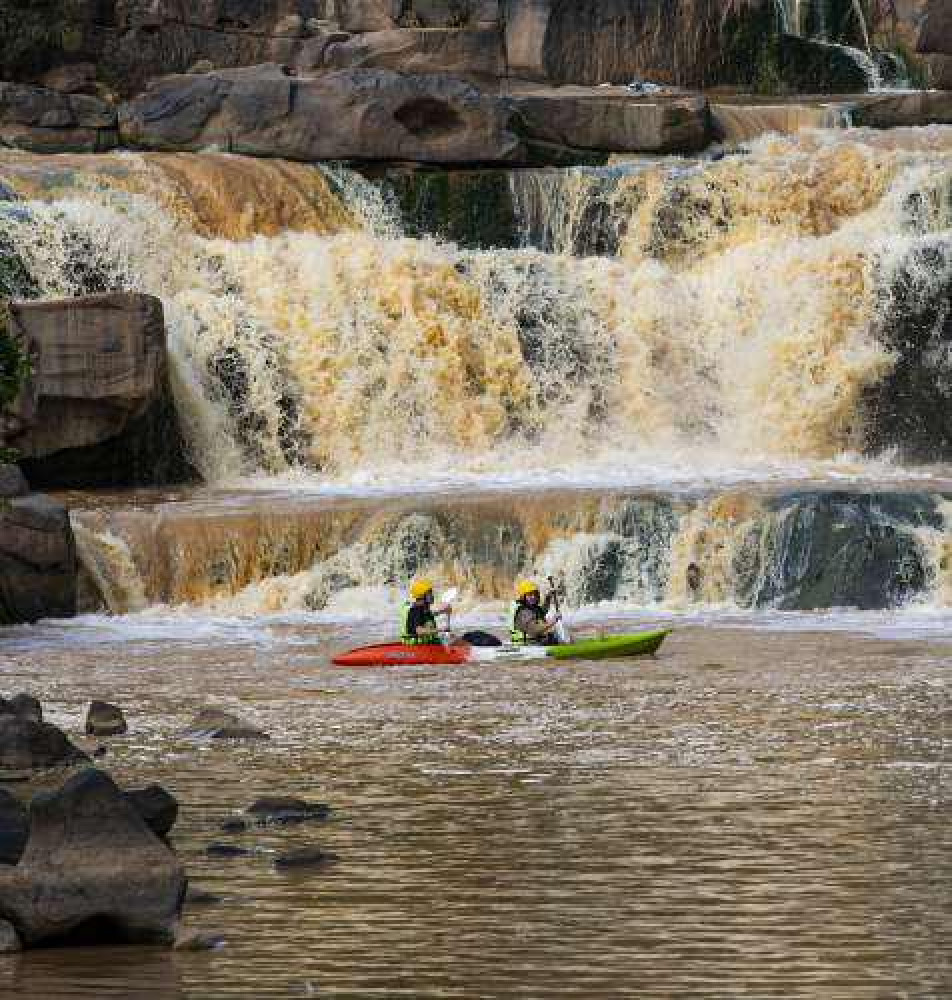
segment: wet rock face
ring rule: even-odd
[[[0,915],[15,927],[25,946],[63,942],[106,943],[170,943],[174,938],[186,884],[183,868],[105,773],[88,769],[68,780],[59,790],[34,796],[30,811],[30,832],[25,851],[16,867],[0,872]]]
[[[44,617],[68,617],[75,614],[78,566],[74,540],[66,508],[44,496],[32,495],[12,499],[0,506],[0,623],[32,622]]]
[[[121,707],[101,701],[93,701],[88,708],[85,729],[86,735],[101,736],[112,736],[124,734],[129,729]]]
[[[118,140],[115,108],[92,96],[62,93],[52,89],[9,83],[0,83],[0,145],[41,153],[80,152],[103,152],[115,147]]]
[[[69,299],[14,303],[10,308],[13,331],[28,346],[34,361],[34,372],[18,411],[25,429],[12,441],[23,457],[21,464],[33,485],[52,487],[132,486],[179,480],[187,475],[182,442],[169,394],[164,317],[160,301],[152,296],[126,292]]]
[[[88,760],[87,755],[72,744],[65,734],[53,725],[13,715],[0,715],[0,769],[8,771],[20,771],[72,765]]]

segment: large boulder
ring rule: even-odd
[[[184,870],[174,855],[150,829],[106,773],[90,769],[73,776],[58,791],[37,793],[30,806],[30,836],[18,865],[0,872],[0,915],[13,924],[25,946],[66,941],[90,943],[170,943],[174,938],[186,888]]]
[[[69,617],[75,613],[77,588],[78,566],[75,544],[66,507],[40,494],[10,499],[0,506],[0,623],[32,622],[46,617]]]
[[[72,744],[66,735],[54,725],[19,716],[2,714],[0,718],[0,770],[19,772],[61,766],[69,766],[88,760],[87,755]]]
[[[69,94],[46,88],[9,83],[0,83],[0,145],[42,153],[69,152],[99,152],[114,148],[118,141],[116,109],[93,96]]]
[[[260,66],[249,70],[164,78],[120,110],[122,142],[132,147],[157,150],[197,150],[213,147],[236,153],[312,162],[326,160],[401,160],[438,163],[502,162],[515,164],[526,159],[526,150],[512,106],[454,77],[438,75],[405,75],[386,70],[346,70],[311,79],[288,78],[278,66]]]
[[[186,477],[184,450],[169,392],[164,318],[161,302],[153,296],[134,293],[116,293],[69,299],[15,302],[10,307],[12,333],[25,344],[33,359],[33,373],[20,404],[19,416],[24,429],[13,441],[22,456],[21,464],[33,485],[81,487],[150,485]]]

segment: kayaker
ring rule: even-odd
[[[410,589],[411,602],[404,606],[402,618],[401,641],[409,645],[430,645],[440,643],[440,632],[436,617],[440,614],[449,614],[453,609],[447,604],[436,608],[433,586],[429,580],[422,579],[414,582]]]
[[[550,591],[543,600],[539,585],[531,581],[524,581],[517,586],[517,598],[512,607],[511,616],[511,641],[519,645],[558,645],[557,626],[560,616],[550,622],[548,616],[556,594]]]

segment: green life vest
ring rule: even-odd
[[[518,629],[517,624],[517,617],[520,611],[527,607],[517,600],[511,605],[510,620],[510,631],[511,643],[519,645],[524,645],[530,643],[530,637],[525,633]]]
[[[428,645],[439,644],[439,639],[435,638],[420,638],[411,634],[409,619],[413,605],[408,603],[403,608],[401,620],[401,642],[407,645]]]

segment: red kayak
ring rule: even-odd
[[[371,667],[409,665],[463,665],[471,660],[471,646],[466,643],[457,643],[450,645],[407,645],[398,642],[365,647],[333,657],[332,663],[337,666],[348,667]]]

